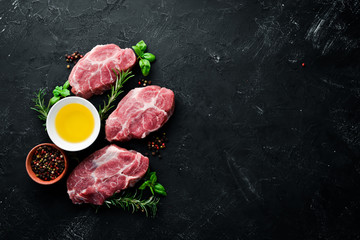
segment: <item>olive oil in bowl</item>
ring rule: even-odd
[[[100,131],[100,118],[97,109],[86,99],[79,97],[66,97],[58,102],[50,109],[46,123],[47,131],[51,140],[59,147],[68,151],[79,151],[84,149],[91,145],[96,139]]]
[[[91,112],[88,108],[81,104],[77,103],[71,103],[66,105],[60,109],[56,116],[55,121],[55,126],[56,130],[60,137],[69,142],[76,143],[81,142],[85,140],[90,136],[94,129],[95,123],[94,118]]]

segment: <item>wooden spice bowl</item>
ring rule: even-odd
[[[62,179],[65,175],[68,168],[68,160],[65,154],[65,152],[54,144],[50,143],[43,143],[41,144],[40,144],[31,149],[31,150],[28,154],[26,160],[26,168],[27,172],[31,179],[40,184],[45,185],[50,185],[55,183]],[[65,166],[63,171],[59,176],[52,180],[46,181],[47,180],[43,180],[36,176],[36,175],[31,166],[31,162],[34,154],[38,148],[42,146],[48,146],[54,148],[59,151],[60,151],[63,156]]]

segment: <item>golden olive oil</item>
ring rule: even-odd
[[[55,127],[57,132],[62,139],[66,141],[74,143],[81,142],[85,140],[90,136],[94,129],[95,123],[94,118],[91,112],[88,108],[81,104],[75,103],[70,104],[66,105],[60,109],[56,116],[55,121]]]

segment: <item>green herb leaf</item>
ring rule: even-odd
[[[167,194],[164,187],[159,183],[158,183],[156,184],[155,184],[154,188],[155,192],[164,196],[167,196]]]
[[[55,97],[60,96],[65,97],[70,95],[70,91],[67,89],[63,89],[63,87],[61,86],[56,86],[54,90],[53,89],[53,94]]]
[[[138,188],[142,190],[146,189],[146,187],[149,187],[150,190],[153,196],[156,193],[165,196],[167,196],[167,194],[164,187],[159,183],[157,183],[157,179],[156,172],[151,172],[150,173],[149,168],[144,178],[145,182]]]
[[[105,101],[103,107],[99,106],[99,111],[100,119],[103,120],[107,117],[108,111],[112,109],[114,107],[113,103],[116,99],[123,91],[122,89],[124,84],[131,78],[135,75],[131,75],[132,72],[128,70],[125,72],[118,69],[114,70],[115,69],[112,69],[115,74],[116,78],[116,80],[115,85],[111,87],[111,92],[108,96],[108,101],[106,104]]]
[[[125,210],[129,210],[133,213],[139,211],[144,212],[147,217],[150,215],[151,217],[155,217],[157,210],[157,204],[159,203],[160,199],[156,197],[152,196],[149,198],[143,198],[142,193],[141,191],[139,195],[135,190],[135,193],[129,192],[132,190],[127,189],[126,190],[121,192],[122,193],[115,194],[104,202],[104,205],[108,207],[109,208],[113,207],[117,207],[121,208]]]
[[[59,101],[61,97],[59,96],[55,96],[51,98],[49,102],[50,106],[54,105],[57,101]]]
[[[63,89],[61,93],[60,93],[62,97],[66,97],[70,95],[70,91],[67,89]]]
[[[68,80],[64,83],[63,88],[64,89],[68,89],[70,85],[69,80]]]
[[[152,186],[150,185],[149,187],[152,193],[152,195],[155,195],[154,191]]]
[[[140,190],[144,190],[148,185],[148,182],[147,181],[143,183],[139,188]]]
[[[144,59],[149,60],[147,61],[151,62],[155,61],[155,55],[154,55],[151,53],[144,53],[142,57]]]
[[[144,190],[146,187],[147,186],[146,183],[145,183],[141,184],[141,186],[139,188],[140,190]]]
[[[142,52],[141,49],[137,46],[132,46],[132,47],[137,55],[140,57],[142,57],[144,53],[143,54],[143,50]]]
[[[137,46],[132,46],[136,54],[137,56],[138,54],[139,64],[140,68],[143,75],[144,76],[148,76],[150,71],[151,66],[150,63],[151,62],[155,61],[155,55],[154,55],[150,53],[143,53],[146,51],[147,47],[147,46],[143,40],[141,40],[135,45]]]
[[[35,97],[33,100],[34,104],[35,102],[35,107],[31,107],[31,109],[38,112],[39,113],[38,118],[43,121],[46,121],[47,116],[50,108],[50,104],[49,104],[46,106],[44,102],[45,91],[44,89],[40,89],[38,93],[35,93]]]
[[[149,74],[150,68],[151,66],[149,61],[145,59],[141,59],[139,62],[139,65],[141,69],[143,75],[146,76]]]
[[[136,45],[142,52],[146,52],[145,51],[147,47],[147,46],[143,40],[139,41]]]
[[[60,92],[62,91],[62,87],[58,86],[57,85],[53,91],[53,95],[56,96],[60,96]]]
[[[35,106],[30,108],[36,111],[39,113],[38,118],[43,121],[46,121],[48,113],[50,109],[50,107],[60,100],[61,97],[65,97],[70,95],[70,91],[67,89],[69,86],[69,81],[66,81],[63,86],[56,86],[54,90],[53,91],[53,95],[54,95],[49,101],[47,105],[45,105],[45,101],[44,98],[46,94],[44,89],[40,89],[38,93],[34,94],[37,96],[33,99]]]
[[[151,172],[150,176],[150,180],[153,185],[157,180],[156,172]]]

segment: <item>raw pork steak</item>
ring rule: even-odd
[[[173,113],[175,104],[174,101],[174,94],[171,90],[154,85],[142,88],[136,88],[130,91],[119,103],[115,111],[107,118],[105,129],[107,141],[125,141],[134,138],[143,138],[151,132],[155,131],[165,124]]]
[[[67,183],[68,194],[73,203],[77,204],[86,203],[91,203],[97,205],[102,205],[105,199],[122,190],[132,186],[145,175],[149,165],[149,159],[137,152],[124,149],[112,144],[101,149],[90,155],[75,168],[68,178]]]
[[[72,87],[71,91],[76,95],[88,99],[94,94],[97,95],[101,94],[106,90],[110,89],[116,80],[115,75],[112,69],[126,70],[132,67],[136,62],[136,57],[133,51],[129,48],[123,49],[114,44],[109,44],[105,45],[97,45],[80,60],[78,62],[71,71],[69,78],[69,82]]]

